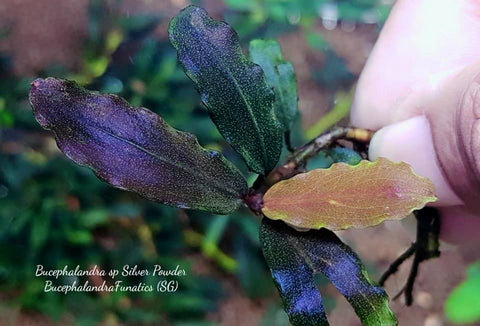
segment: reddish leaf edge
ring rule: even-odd
[[[422,204],[420,204],[411,208],[406,215],[401,218],[379,218],[370,225],[366,226],[359,226],[354,223],[345,225],[337,228],[327,228],[328,224],[320,224],[312,228],[306,228],[290,223],[282,217],[278,217],[268,216],[262,208],[262,214],[266,217],[272,220],[281,220],[297,231],[306,232],[310,230],[320,229],[324,228],[333,231],[337,231],[346,230],[351,228],[356,229],[364,229],[376,226],[386,221],[399,220],[406,218],[415,211],[423,208],[429,203],[437,202],[438,198],[434,195],[430,197],[426,197]],[[323,169],[314,169],[317,170],[325,170],[327,171],[335,168],[339,165],[343,165],[350,169],[353,169],[361,164],[366,164],[367,166],[375,164],[383,160],[387,161],[392,164],[408,168],[414,176],[425,181],[430,184],[430,185],[435,195],[435,187],[432,181],[428,177],[424,177],[416,173],[412,167],[407,163],[402,161],[398,162],[394,162],[384,157],[378,157],[376,161],[362,160],[356,165],[350,165],[347,163],[341,162],[333,163],[329,168]],[[300,175],[314,171],[312,170],[304,173],[298,174],[291,178],[283,180],[272,186],[273,187],[279,183],[297,178],[301,178]]]

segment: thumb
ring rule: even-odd
[[[430,125],[426,117],[422,115],[387,126],[381,129],[375,133],[370,143],[369,152],[369,159],[374,160],[380,157],[385,157],[396,162],[403,161],[411,165],[415,172],[420,175],[428,178],[433,182],[438,200],[432,205],[439,206],[445,206],[460,205],[463,203],[454,192],[443,175],[437,159],[431,134]]]
[[[441,84],[437,91],[431,93],[421,101],[407,101],[420,113],[414,117],[383,128],[375,135],[371,142],[370,153],[371,158],[384,156],[395,161],[404,161],[410,164],[416,172],[431,179],[436,187],[438,206],[465,204],[468,210],[476,215],[480,215],[480,145],[480,61],[467,67]]]
[[[413,116],[414,112],[405,112],[405,107],[402,103],[420,90],[424,91],[435,90],[441,82],[477,60],[480,47],[480,0],[397,0],[383,28],[358,82],[351,114],[351,121],[353,125],[375,130],[392,123]]]
[[[480,243],[480,218],[470,213],[462,206],[443,207],[440,211],[441,222],[440,235],[443,240],[453,244],[459,244],[466,245],[470,244],[476,247],[476,253],[475,258],[479,257],[478,246]]]

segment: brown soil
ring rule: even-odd
[[[14,72],[20,75],[31,75],[37,71],[54,64],[62,64],[73,69],[79,62],[83,40],[86,33],[86,17],[88,0],[65,1],[61,0],[44,0],[40,1],[30,0],[1,0],[0,5],[0,28],[9,30],[9,36],[5,39],[0,41],[0,51],[5,51],[14,57],[13,66]]]

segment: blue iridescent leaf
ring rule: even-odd
[[[320,294],[316,287],[313,276],[317,273],[323,273],[338,290],[350,303],[359,317],[363,325],[371,326],[376,325],[389,326],[398,324],[396,319],[388,304],[388,297],[384,289],[374,284],[369,278],[358,256],[331,231],[324,229],[302,232],[296,231],[280,221],[275,221],[264,218],[261,225],[260,238],[264,256],[269,266],[275,283],[280,294],[291,323],[295,326],[318,325],[328,325]]]

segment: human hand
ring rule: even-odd
[[[372,160],[382,155],[394,161],[404,161],[410,164],[417,173],[431,179],[435,185],[438,199],[434,205],[439,206],[442,220],[442,238],[453,243],[480,241],[480,3],[476,0],[397,0],[359,80],[351,113],[351,121],[354,126],[378,130],[370,145],[369,155]]]

